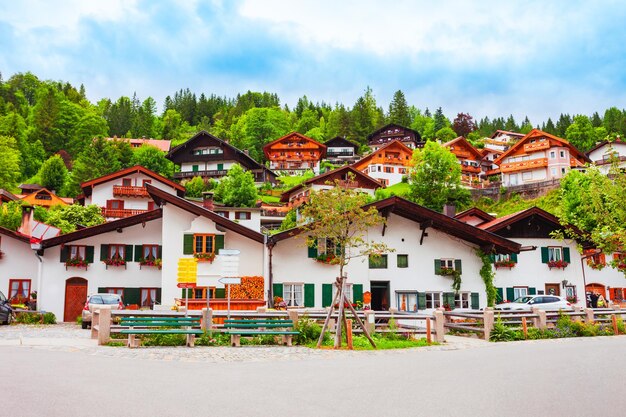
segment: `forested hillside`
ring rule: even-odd
[[[11,190],[21,182],[32,180],[47,183],[50,170],[56,175],[63,175],[61,194],[75,195],[81,182],[136,163],[141,163],[166,175],[171,175],[174,167],[151,149],[132,150],[127,144],[92,140],[99,137],[148,137],[173,140],[173,145],[183,142],[199,130],[204,129],[242,149],[248,149],[253,157],[262,162],[262,145],[293,130],[323,142],[340,134],[364,146],[367,135],[387,123],[393,122],[418,130],[424,139],[446,141],[463,134],[477,146],[481,146],[481,139],[500,129],[525,133],[536,127],[569,140],[583,151],[589,149],[596,141],[626,134],[626,111],[613,107],[589,116],[562,114],[558,120],[531,121],[526,118],[519,124],[512,116],[492,118],[461,113],[452,118],[446,116],[443,109],[419,109],[409,104],[401,90],[396,92],[391,103],[386,108],[377,102],[373,91],[368,87],[355,103],[313,103],[305,95],[290,109],[277,95],[267,92],[246,92],[233,97],[220,97],[208,92],[195,92],[183,89],[166,98],[161,109],[152,97],[141,98],[129,91],[129,96],[105,98],[94,104],[87,99],[86,86],[74,86],[64,81],[45,81],[30,73],[18,73],[0,81],[0,187]],[[69,171],[64,172],[57,162],[42,172],[45,160],[58,153]]]

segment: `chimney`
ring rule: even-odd
[[[203,207],[209,210],[213,211],[214,209],[214,202],[213,197],[214,193],[212,191],[202,192],[203,202]]]
[[[34,225],[33,222],[33,217],[34,211],[32,206],[23,205],[22,208],[22,218],[20,227],[18,228],[18,232],[22,234],[30,237],[32,234],[32,229]]]
[[[455,216],[456,212],[456,208],[454,204],[445,204],[443,208],[443,214],[447,216],[452,218]]]

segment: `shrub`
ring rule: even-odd
[[[305,345],[318,340],[322,329],[322,326],[310,319],[306,315],[305,317],[300,318],[294,326],[294,330],[299,331],[299,334],[293,336],[293,342],[298,345]],[[323,340],[327,340],[329,337],[328,333],[326,333]]]
[[[195,345],[200,346],[230,346],[230,336],[226,334],[222,333],[215,332],[207,332],[202,335],[196,338]]]
[[[145,335],[142,339],[142,346],[184,346],[186,343],[186,336],[181,334],[154,334],[152,335]]]
[[[16,323],[25,324],[37,324],[41,323],[41,315],[37,313],[20,312],[16,314],[15,321]]]
[[[48,312],[43,314],[43,324],[48,324],[46,325],[52,324],[56,324],[56,315],[55,317],[54,313]]]
[[[490,335],[490,341],[496,342],[507,341],[512,341],[524,339],[520,331],[516,331],[506,326],[499,317],[494,324],[493,330]]]

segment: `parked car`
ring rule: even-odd
[[[534,306],[543,310],[565,310],[569,311],[573,310],[572,305],[562,297],[547,295],[531,295],[529,296],[523,296],[518,298],[512,302],[504,303],[495,305],[495,310],[510,311],[531,311]]]
[[[13,312],[12,308],[8,300],[4,294],[0,291],[0,323],[5,324],[10,324],[12,320]]]
[[[97,294],[93,294],[88,297],[82,312],[82,328],[87,329],[91,325],[92,317],[92,313],[94,309],[103,306],[101,305],[106,305],[110,306],[111,310],[117,310],[124,309],[124,305],[121,296],[117,294],[105,293],[99,293]]]

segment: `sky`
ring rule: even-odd
[[[85,86],[89,100],[124,96],[153,97],[161,108],[164,98],[185,87],[193,92],[233,97],[248,90],[278,93],[282,104],[294,105],[304,94],[313,102],[342,103],[351,107],[369,85],[379,105],[386,110],[395,91],[402,89],[409,103],[423,109],[441,107],[450,119],[462,111],[478,118],[513,115],[519,123],[526,114],[534,125],[563,113],[589,115],[612,106],[626,108],[626,4],[621,1],[497,1],[441,0],[437,1],[311,0],[196,0],[174,1],[146,0],[67,0],[63,1],[1,0],[0,5],[0,70],[5,80],[15,73],[30,71],[41,79],[60,80]]]

